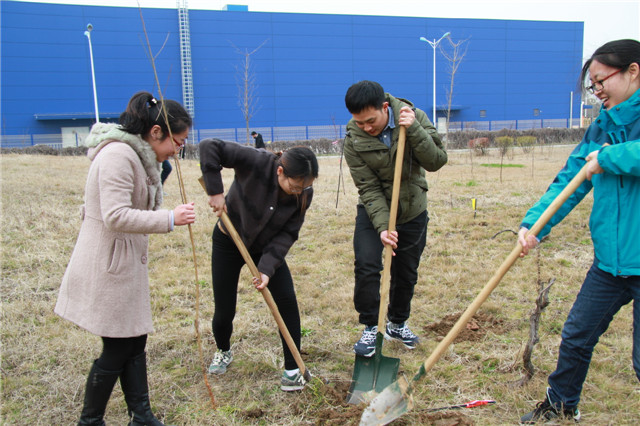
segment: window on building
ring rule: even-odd
[[[479,113],[481,118],[486,118],[486,110],[482,109]]]
[[[533,111],[533,115],[537,117],[538,116],[540,115],[540,110],[537,108],[536,107]]]

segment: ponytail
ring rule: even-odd
[[[141,91],[133,95],[128,104],[126,110],[120,115],[119,122],[125,132],[132,134],[146,136],[153,126],[158,125],[161,129],[164,136],[173,133],[180,133],[188,129],[192,124],[192,119],[182,105],[175,101],[171,100],[157,101],[150,92]],[[166,118],[165,113],[164,109],[166,109]]]

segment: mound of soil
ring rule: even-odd
[[[321,387],[321,392],[327,404],[312,413],[312,415],[315,419],[315,424],[324,426],[335,425],[355,426],[359,424],[363,412],[367,404],[352,405],[345,402],[346,400],[349,388],[349,383],[330,383]],[[459,412],[441,412],[435,413],[424,410],[415,410],[408,412],[399,418],[388,424],[395,426],[423,425],[444,426],[469,426],[475,424],[468,417]]]
[[[410,412],[406,415],[388,424],[395,426],[424,425],[439,426],[471,426],[475,424],[470,418],[458,412],[425,413],[417,412]]]
[[[496,318],[488,314],[482,313],[476,313],[459,334],[456,338],[454,342],[471,341],[479,341],[490,331],[496,334],[500,334],[504,332],[504,321]],[[456,313],[446,316],[442,321],[424,327],[424,331],[435,333],[440,340],[445,337],[463,313]]]
[[[325,405],[314,412],[315,422],[316,425],[358,425],[364,409],[367,405],[361,404],[355,405],[346,403],[346,401],[350,385],[347,381],[338,383],[328,383],[321,387],[322,396],[326,403]]]

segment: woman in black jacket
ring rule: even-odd
[[[318,175],[318,162],[312,151],[305,147],[295,147],[278,154],[216,139],[206,139],[199,143],[201,167],[210,205],[219,217],[225,210],[244,242],[261,275],[252,279],[258,291],[268,286],[284,322],[296,345],[300,349],[300,317],[292,278],[285,259],[287,252],[297,239],[313,194],[312,184]],[[230,340],[236,308],[238,282],[240,271],[245,262],[221,221],[214,228],[212,239],[212,277],[215,308],[212,324],[213,333],[218,349],[209,368],[211,374],[223,374],[233,359]],[[285,341],[282,338],[285,371],[281,380],[281,389],[285,391],[302,390],[305,382]],[[234,180],[225,198],[221,172],[223,167],[235,169]]]

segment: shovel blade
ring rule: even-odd
[[[384,389],[374,398],[370,402],[363,412],[359,425],[364,426],[385,425],[400,417],[405,413],[413,408],[413,401],[412,388],[404,377],[400,377],[398,380],[392,383]]]
[[[373,357],[367,358],[356,355],[351,385],[347,397],[347,402],[351,404],[357,404],[368,401],[365,397],[366,393],[372,391],[380,392],[395,381],[396,381],[400,362],[398,358],[385,357],[377,352]]]

